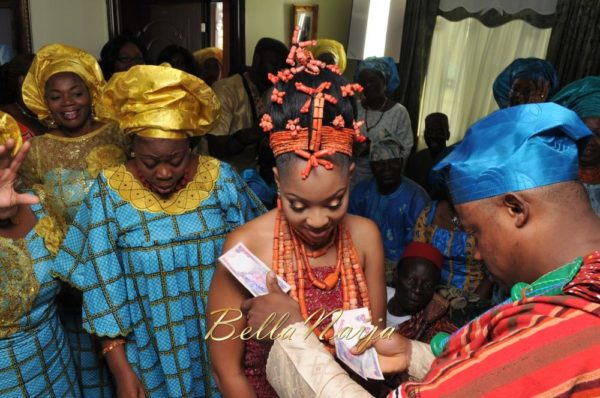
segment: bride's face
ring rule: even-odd
[[[336,165],[330,171],[321,166],[314,168],[305,180],[300,176],[306,165],[306,161],[299,158],[290,162],[283,173],[276,168],[275,172],[280,191],[282,210],[289,224],[297,233],[304,243],[313,248],[318,248],[329,243],[337,225],[343,218],[347,212],[349,196],[349,179],[353,165],[344,169]]]

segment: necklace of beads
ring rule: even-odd
[[[379,117],[375,123],[371,126],[369,126],[368,119],[368,113],[369,109],[365,107],[365,124],[367,132],[374,128],[379,124],[382,119],[385,112],[383,110],[387,104],[388,100],[386,97],[382,105],[375,111],[381,112]]]
[[[333,240],[337,253],[336,267],[334,271],[321,280],[315,276],[309,262],[306,246],[287,222],[281,210],[279,210],[276,217],[273,252],[273,271],[290,285],[291,289],[290,294],[299,304],[303,319],[308,319],[309,315],[305,299],[305,277],[314,286],[322,290],[332,290],[341,279],[343,299],[343,310],[359,308],[359,295],[363,306],[370,308],[368,292],[365,276],[352,241],[350,233],[345,224],[340,223],[335,231]],[[330,327],[324,335],[327,344],[333,336],[333,331]],[[324,330],[317,327],[313,331],[319,337]],[[330,351],[334,348],[329,346]]]

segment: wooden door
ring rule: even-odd
[[[215,22],[214,3],[223,2],[223,25],[224,29],[223,46],[225,61],[224,69],[236,72],[245,65],[244,25],[244,0],[222,0],[218,1],[202,0],[108,0],[109,16],[109,28],[111,37],[121,33],[134,34],[146,48],[149,62],[155,63],[158,55],[166,46],[173,44],[184,47],[192,53],[201,48],[214,45],[215,41],[214,32]]]

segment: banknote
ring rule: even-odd
[[[242,243],[239,243],[222,255],[219,260],[244,287],[255,297],[267,294],[268,290],[266,284],[266,275],[271,269],[258,258]],[[278,283],[282,290],[287,293],[291,287],[281,278],[277,277]]]
[[[350,349],[358,343],[359,339],[366,336],[374,327],[370,322],[369,312],[367,307],[344,311],[337,321],[334,324],[334,330],[336,353],[337,357],[356,373],[365,379],[374,379],[381,380],[384,378],[379,363],[375,349],[371,348],[367,350],[362,354],[357,356],[351,353]]]

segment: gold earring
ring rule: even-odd
[[[100,120],[97,116],[95,112],[95,107],[93,103],[91,106],[91,116],[94,121],[98,121]]]
[[[58,124],[56,122],[52,117],[53,116],[49,116],[48,118],[44,120],[44,121],[48,128],[53,129],[54,129],[58,128]]]

